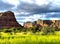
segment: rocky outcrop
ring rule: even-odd
[[[60,28],[60,20],[42,20],[38,19],[38,20],[32,23],[32,22],[28,24],[27,21],[24,26],[29,28],[30,27],[36,26],[39,27],[48,26],[52,26],[58,28]]]
[[[33,27],[33,23],[31,22],[25,22],[24,24],[24,28],[29,28]]]
[[[22,27],[20,24],[19,25],[15,18],[14,13],[10,11],[8,11],[6,12],[0,13],[0,28],[7,28],[18,27]]]

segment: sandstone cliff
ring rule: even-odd
[[[20,24],[19,25],[15,18],[14,13],[10,11],[8,11],[6,12],[0,13],[0,28],[7,28],[18,27],[22,27]]]
[[[26,24],[23,26],[27,28],[35,26],[40,27],[47,26],[51,26],[55,27],[60,28],[60,20],[42,20],[38,19],[37,21],[33,22],[33,25],[32,22],[28,24],[26,21]],[[28,25],[28,26],[27,27],[27,25]],[[30,27],[30,25],[31,25],[31,26]]]

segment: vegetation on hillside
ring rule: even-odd
[[[57,29],[53,27],[47,26],[49,27],[40,27],[34,26],[31,28],[22,28],[20,27],[16,28],[2,29],[0,31],[0,44],[60,44],[60,30],[59,32],[60,29]],[[57,30],[59,31],[56,31]]]
[[[55,29],[57,28],[50,26],[44,27],[46,26],[42,27],[40,27],[34,26],[30,28],[23,28],[19,27],[15,28],[3,29],[0,30],[0,32],[8,33],[12,34],[12,32],[15,33],[24,32],[26,35],[27,32],[36,33],[38,32],[42,32],[42,35],[53,34],[56,32],[54,31],[60,31],[60,28]]]

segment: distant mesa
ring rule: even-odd
[[[23,26],[25,27],[23,28],[29,28],[33,27],[33,23],[31,22],[25,22]]]
[[[38,19],[37,21],[31,22],[25,22],[24,24],[24,28],[30,28],[34,26],[40,27],[47,26],[51,26],[55,27],[60,28],[60,20],[42,20]]]
[[[16,20],[13,12],[9,11],[5,12],[0,13],[0,28],[9,28],[16,27],[14,28],[18,27],[22,27]]]

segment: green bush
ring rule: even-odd
[[[47,26],[49,27],[43,27],[42,29],[43,35],[50,34],[50,33],[54,34],[55,30],[55,28],[53,27]]]
[[[58,31],[60,31],[60,28],[56,28],[55,30]]]
[[[36,26],[35,26],[31,28],[32,33],[35,33],[40,29]]]

